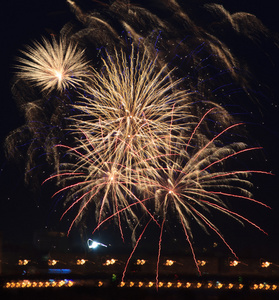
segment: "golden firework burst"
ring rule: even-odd
[[[70,226],[79,221],[90,204],[94,205],[98,228],[107,218],[115,217],[121,230],[120,214],[132,229],[137,226],[138,218],[134,207],[141,208],[141,214],[154,219],[153,213],[164,220],[172,214],[177,216],[184,229],[189,242],[192,235],[188,219],[192,218],[205,230],[210,227],[227,244],[216,227],[204,213],[212,209],[220,211],[240,221],[245,220],[255,226],[252,222],[228,209],[221,197],[235,197],[257,202],[249,192],[250,182],[246,177],[251,171],[223,171],[224,163],[232,157],[257,148],[246,148],[246,144],[237,142],[227,145],[219,144],[222,136],[240,124],[232,124],[210,139],[206,138],[201,131],[201,125],[211,114],[220,113],[218,106],[208,109],[200,119],[191,115],[191,92],[178,89],[180,80],[172,80],[172,71],[168,71],[167,66],[158,67],[156,58],[152,60],[145,50],[141,55],[133,47],[129,56],[122,51],[107,56],[103,61],[102,71],[93,70],[82,94],[80,102],[72,105],[77,114],[70,118],[71,124],[69,129],[75,140],[74,147],[60,145],[56,146],[66,148],[71,159],[60,165],[60,172],[56,175],[65,186],[56,193],[67,191],[70,204],[64,214],[74,207],[79,207],[78,214]],[[198,142],[199,147],[194,146]]]
[[[42,38],[42,43],[35,41],[32,46],[27,46],[26,49],[21,51],[24,55],[24,57],[17,57],[20,64],[16,65],[19,70],[17,73],[18,78],[26,80],[39,87],[44,91],[50,92],[55,88],[59,93],[71,87],[75,87],[80,86],[84,83],[84,79],[87,75],[88,69],[86,60],[84,56],[84,50],[80,50],[77,45],[72,43],[61,37],[58,41],[53,37],[51,42],[44,38]]]

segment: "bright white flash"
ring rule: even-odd
[[[55,72],[55,76],[59,79],[57,80],[61,81],[63,76],[62,72],[56,71]]]
[[[91,239],[88,239],[87,243],[90,250],[91,249],[95,249],[100,246],[107,247],[107,245],[100,243]]]

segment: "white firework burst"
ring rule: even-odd
[[[84,50],[80,50],[77,45],[72,43],[73,42],[66,41],[66,38],[62,37],[57,41],[54,37],[51,42],[44,38],[42,38],[42,43],[35,41],[32,46],[27,46],[26,49],[21,51],[26,57],[19,57],[18,60],[21,63],[16,67],[20,70],[17,73],[18,78],[32,82],[36,86],[40,87],[44,91],[50,92],[55,88],[58,92],[62,92],[71,86],[74,87],[80,86],[84,81],[85,76],[87,76],[88,68],[88,64],[84,56]]]

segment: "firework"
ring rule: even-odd
[[[80,86],[83,82],[83,78],[87,76],[87,63],[84,57],[84,51],[78,49],[76,45],[71,42],[68,42],[65,38],[61,37],[58,42],[52,37],[52,43],[44,38],[42,39],[43,43],[35,42],[34,41],[33,46],[26,46],[27,49],[21,51],[25,56],[25,58],[19,56],[18,61],[21,63],[16,67],[20,70],[17,74],[18,78],[29,81],[36,86],[40,87],[42,91],[46,91],[49,92],[55,89],[56,91],[61,92],[70,87],[75,87]]]
[[[104,70],[101,74],[93,70],[92,80],[86,90],[86,96],[83,101],[72,107],[83,113],[71,118],[72,132],[84,135],[85,141],[80,148],[90,149],[93,156],[100,157],[104,161],[120,165],[125,165],[127,170],[132,171],[133,167],[144,168],[150,165],[150,159],[157,157],[168,159],[174,155],[179,155],[185,143],[185,135],[191,124],[190,117],[192,117],[190,109],[190,92],[176,89],[182,80],[171,81],[171,72],[165,73],[167,65],[156,71],[156,58],[153,62],[144,51],[143,55],[134,54],[134,47],[128,62],[124,53],[115,53],[116,61],[115,63],[109,55],[107,61],[103,60]]]
[[[149,220],[138,238],[135,242],[135,246],[127,262],[123,275],[122,281],[126,272],[127,266],[141,239],[145,231],[151,220],[154,220],[160,228],[159,246],[157,268],[157,281],[164,225],[166,221],[174,222],[180,224],[184,232],[192,253],[197,269],[200,273],[192,242],[194,238],[190,219],[197,223],[206,232],[211,229],[224,243],[236,258],[238,257],[232,248],[227,242],[218,228],[210,218],[210,211],[216,210],[234,219],[244,225],[244,222],[248,223],[266,234],[266,232],[250,220],[239,214],[229,209],[225,201],[229,198],[240,199],[247,201],[251,201],[270,209],[270,207],[263,203],[253,199],[250,189],[252,185],[249,178],[252,173],[271,174],[267,172],[254,170],[240,170],[222,171],[227,162],[244,153],[261,149],[261,147],[248,148],[244,143],[234,143],[223,146],[218,146],[215,141],[234,127],[240,126],[242,124],[235,124],[227,128],[206,143],[202,148],[196,149],[188,147],[193,139],[194,133],[198,131],[199,122],[188,140],[187,147],[188,151],[184,154],[177,155],[167,160],[167,164],[163,161],[158,160],[155,165],[151,162],[148,168],[140,168],[136,169],[137,179],[134,179],[137,196],[137,203],[130,202],[122,209],[114,212],[100,223],[99,223],[94,231],[110,219],[121,214],[134,209],[135,205],[145,207],[142,211],[146,214],[146,219]],[[145,213],[150,211],[152,211],[152,217]],[[204,114],[212,113],[213,109]]]
[[[171,81],[171,72],[166,72],[166,65],[156,71],[156,59],[152,61],[145,52],[142,54],[134,53],[134,45],[128,61],[123,52],[115,53],[116,62],[107,54],[107,60],[103,60],[104,70],[100,73],[93,69],[91,79],[84,90],[82,100],[72,106],[76,111],[81,112],[70,118],[71,124],[69,129],[76,140],[75,147],[69,147],[69,154],[77,159],[74,164],[64,164],[60,169],[61,174],[72,174],[71,176],[61,177],[63,181],[76,179],[79,181],[72,186],[74,192],[70,193],[70,198],[75,199],[77,194],[82,194],[71,206],[83,203],[79,216],[91,200],[95,203],[96,213],[99,222],[104,218],[110,209],[113,214],[131,204],[128,200],[141,202],[135,192],[144,188],[143,174],[139,171],[157,168],[172,161],[172,157],[181,155],[185,146],[185,139],[192,123],[189,118],[194,118],[190,113],[189,92],[177,90],[177,87],[182,80]],[[137,219],[131,209],[129,209],[131,216],[125,220]],[[56,145],[61,148],[68,148],[64,145]]]
[[[257,173],[268,174],[267,172],[257,171],[220,171],[225,166],[219,166],[226,161],[245,152],[260,149],[259,147],[253,148],[246,148],[246,145],[242,143],[235,143],[221,147],[215,147],[213,138],[209,143],[195,153],[188,159],[182,156],[176,158],[171,165],[154,170],[156,175],[149,176],[148,181],[150,183],[149,190],[153,195],[153,204],[155,215],[161,219],[161,232],[159,243],[162,243],[162,238],[163,228],[166,220],[180,224],[182,227],[192,252],[193,257],[198,271],[199,267],[196,260],[192,242],[194,238],[192,230],[191,220],[197,223],[206,233],[209,229],[216,233],[219,237],[229,249],[236,258],[237,256],[214,223],[210,218],[209,211],[216,210],[223,213],[239,222],[243,225],[243,220],[265,233],[261,228],[245,217],[229,209],[224,201],[225,199],[230,198],[252,201],[269,208],[268,206],[252,198],[250,191],[251,183],[248,178],[251,173]],[[159,255],[161,250],[161,245],[159,245]],[[156,181],[151,179],[156,177]]]
[[[260,148],[247,148],[244,143],[236,142],[224,145],[224,135],[243,124],[233,124],[223,129],[212,138],[207,137],[203,124],[208,122],[213,115],[222,113],[221,109],[216,105],[209,109],[199,118],[193,114],[192,92],[178,89],[182,81],[172,79],[172,71],[168,70],[167,65],[158,68],[157,58],[152,60],[146,50],[142,53],[135,51],[135,45],[132,45],[130,54],[115,50],[112,54],[106,53],[106,57],[102,59],[103,66],[100,71],[93,69],[80,95],[80,100],[71,105],[75,114],[69,118],[70,125],[67,129],[70,134],[74,147],[57,143],[56,147],[66,151],[66,155],[59,168],[59,172],[48,179],[56,178],[62,187],[53,196],[66,192],[66,208],[62,218],[71,210],[78,210],[69,227],[68,234],[73,226],[84,220],[91,211],[95,214],[96,224],[95,230],[113,217],[124,241],[123,224],[131,229],[134,245],[133,254],[146,229],[152,220],[160,227],[157,278],[165,221],[169,219],[181,224],[198,270],[199,270],[192,244],[193,236],[190,222],[191,218],[200,225],[204,231],[213,230],[234,255],[237,256],[208,215],[209,210],[216,210],[233,218],[242,224],[246,221],[257,228],[264,231],[251,221],[228,208],[222,198],[237,198],[256,202],[267,207],[268,206],[253,199],[249,190],[251,184],[248,178],[252,172],[265,173],[251,170],[244,171],[232,170],[226,171],[227,162],[242,153]],[[143,223],[148,222],[137,239],[136,234],[139,223]]]
[[[254,173],[266,173],[261,171],[232,169],[232,160],[243,153],[260,149],[259,147],[250,148],[234,133],[240,126],[220,103],[231,104],[242,100],[238,95],[239,90],[249,97],[249,76],[241,74],[239,61],[230,49],[232,45],[227,45],[216,36],[218,22],[208,31],[193,22],[175,1],[163,1],[159,10],[165,19],[161,19],[152,7],[143,8],[115,0],[110,5],[94,0],[91,9],[83,11],[88,4],[79,6],[80,1],[68,0],[80,24],[69,29],[66,25],[62,32],[72,33],[51,41],[35,42],[24,50],[19,62],[14,91],[21,100],[27,123],[24,128],[27,138],[22,135],[22,143],[26,142],[27,154],[26,173],[32,170],[36,163],[35,156],[39,156],[43,162],[53,168],[53,174],[44,181],[55,179],[58,187],[53,196],[66,195],[64,203],[65,209],[61,218],[76,211],[68,230],[69,234],[74,225],[82,225],[87,216],[95,215],[95,227],[93,233],[109,220],[114,219],[124,240],[123,226],[130,228],[134,248],[128,260],[127,265],[149,225],[154,221],[160,230],[159,238],[157,270],[157,280],[164,230],[168,221],[179,224],[188,243],[198,270],[193,244],[192,221],[196,222],[206,232],[212,230],[226,245],[232,253],[236,255],[215,224],[210,213],[216,211],[226,214],[242,224],[246,222],[263,231],[256,224],[230,209],[227,200],[236,199],[266,205],[252,198],[250,176]],[[239,35],[241,31],[236,19],[219,6],[212,4],[206,9],[221,16],[228,27]],[[10,137],[10,148],[17,144],[18,131]],[[30,92],[40,91],[40,100]],[[250,26],[261,25],[254,19]],[[101,8],[101,12],[94,11],[94,5]],[[248,22],[247,15],[241,14],[242,19]],[[254,38],[247,33],[249,43]],[[30,85],[36,86],[36,89],[29,89]]]

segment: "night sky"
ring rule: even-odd
[[[5,160],[2,145],[6,135],[12,130],[23,124],[24,120],[18,111],[10,91],[10,87],[14,61],[14,57],[18,55],[18,50],[34,39],[39,39],[41,35],[46,36],[52,33],[58,33],[64,24],[74,18],[64,1],[60,0],[42,0],[38,1],[32,0],[8,0],[1,8],[1,97],[0,123],[1,137],[0,164],[0,195],[1,199],[0,218],[0,231],[2,231],[4,243],[23,243],[32,244],[34,232],[48,228],[57,230],[57,221],[59,214],[54,212],[52,204],[46,202],[46,196],[39,193],[33,194],[24,184],[24,175],[22,171],[22,165],[16,165]],[[275,100],[279,106],[278,97],[267,99],[260,112],[249,122],[253,123],[251,134],[264,149],[262,155],[258,158],[259,168],[273,172],[276,176],[266,176],[255,179],[255,198],[271,206],[272,211],[252,203],[244,203],[238,202],[239,210],[270,234],[267,237],[249,225],[244,228],[224,218],[219,219],[221,231],[227,236],[228,240],[235,250],[247,255],[279,259],[277,255],[279,248],[279,199],[278,195],[279,175],[279,161],[278,157],[279,141],[279,109],[274,104]],[[238,0],[225,5],[226,1],[217,1],[225,6],[230,12],[239,11],[244,11],[252,13],[259,17],[267,27],[274,31],[279,31],[279,25],[276,1],[253,1],[249,0],[243,1]],[[270,69],[269,77],[275,81],[279,82],[278,72]],[[209,249],[216,241],[221,244],[215,236],[212,240],[205,238]],[[110,242],[111,232],[105,231],[104,241]],[[194,3],[210,3],[211,1],[196,1]],[[275,64],[279,67],[278,60]],[[199,242],[194,246],[199,247]],[[277,93],[273,91],[273,96]]]

